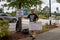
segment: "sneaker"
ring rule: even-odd
[[[31,35],[29,35],[29,37],[34,37]]]
[[[30,37],[33,37],[31,34]]]
[[[36,39],[33,37],[32,37],[32,40]]]

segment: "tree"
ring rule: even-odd
[[[44,13],[49,13],[49,7],[47,6],[45,6],[42,11]]]
[[[3,7],[2,9],[4,14],[4,8],[5,7],[7,7],[7,4],[2,4],[1,6]]]
[[[41,3],[39,6],[39,12],[41,12]]]
[[[3,13],[3,9],[1,7],[0,9],[0,13]]]
[[[59,3],[60,3],[60,0],[55,0]]]
[[[44,10],[41,10],[41,13],[43,13],[43,15],[45,15],[48,19],[50,14],[49,13],[49,8],[50,7],[46,6],[42,9]]]
[[[6,14],[10,14],[12,16],[16,16],[16,12],[15,11],[13,12],[9,13],[11,12],[6,12]]]
[[[17,9],[21,9],[22,7],[29,6],[30,7],[34,5],[35,6],[42,3],[42,1],[40,0],[8,0],[6,1],[10,3],[8,4],[10,8],[11,7],[16,7]],[[21,32],[22,26],[21,17],[19,17],[19,21],[18,25],[19,23],[19,29],[20,27],[19,31]]]

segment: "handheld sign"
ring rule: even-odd
[[[41,21],[39,22],[35,22],[37,23],[31,22],[29,24],[29,30],[42,30],[42,22]]]

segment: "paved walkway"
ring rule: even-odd
[[[34,40],[60,40],[60,27],[58,28],[56,28],[44,33],[37,35],[36,39]],[[18,39],[21,40],[33,40],[29,37],[24,39]]]

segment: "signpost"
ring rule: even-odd
[[[28,9],[25,8],[23,11],[23,17],[27,17],[28,15]]]

